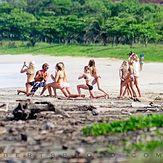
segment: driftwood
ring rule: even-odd
[[[96,107],[95,107],[91,105],[86,106],[88,105],[81,105],[83,106],[78,106],[78,109],[81,111],[91,111],[91,113],[93,116],[97,116],[99,114]]]
[[[52,103],[48,102],[36,102],[34,103],[29,100],[27,101],[23,101],[19,102],[17,107],[13,110],[13,117],[14,115],[13,119],[15,120],[19,120],[36,119],[38,117],[38,113],[46,111],[51,111],[66,117],[69,117],[69,115],[63,111],[59,110],[61,109],[56,109],[54,105]]]
[[[8,110],[8,104],[4,103],[5,104],[0,105],[0,112],[7,112]]]
[[[0,108],[7,106],[5,105],[7,104],[2,104],[1,106],[0,104]]]
[[[78,109],[81,111],[92,111],[97,109],[97,108],[91,105],[81,105],[83,106],[78,106]]]

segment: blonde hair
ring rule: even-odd
[[[128,69],[129,65],[128,66],[128,61],[125,61],[125,59],[122,63],[121,68],[127,67],[125,68]]]
[[[61,67],[64,73],[64,82],[67,82],[68,78],[65,68],[65,66],[63,62],[59,62],[59,65],[63,65]]]
[[[30,61],[29,64],[28,70],[27,70],[29,74],[34,74],[35,70],[35,66],[33,61]]]
[[[139,59],[138,55],[135,54],[135,61],[139,61]]]

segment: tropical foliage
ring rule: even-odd
[[[123,0],[117,3],[114,3],[110,0],[39,0],[0,0],[0,40],[10,40],[29,41],[28,47],[30,45],[34,46],[36,42],[59,43],[63,43],[68,44],[72,43],[85,44],[89,44],[96,43],[105,45],[110,44],[114,45],[121,44],[128,44],[132,46],[135,43],[141,43],[146,45],[149,43],[157,43],[163,41],[163,6],[154,4],[143,4],[136,0]]]
[[[146,128],[159,127],[163,127],[163,114],[152,114],[154,115],[144,116],[130,117],[128,120],[124,121],[120,120],[118,121],[114,121],[110,123],[98,123],[91,126],[86,127],[82,129],[84,135],[89,136],[89,135],[93,136],[106,135],[110,133],[120,133],[125,132],[138,130]]]

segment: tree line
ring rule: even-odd
[[[128,44],[131,46],[135,43],[140,43],[146,45],[149,43],[161,43],[163,40],[163,6],[156,4],[151,4],[141,3],[137,0],[125,0],[115,3],[110,0],[0,0],[0,41],[7,40],[16,41],[14,40],[27,41],[29,46],[34,46],[37,42],[58,43],[63,43],[68,44],[72,43],[83,44],[93,44],[98,43],[105,45],[110,44],[114,45],[123,44]]]

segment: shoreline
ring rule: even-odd
[[[125,120],[131,116],[135,116],[155,114],[163,114],[163,87],[160,87],[163,81],[162,68],[163,64],[151,64],[145,63],[144,68],[140,75],[140,85],[143,92],[143,96],[138,103],[129,98],[121,99],[117,98],[119,91],[119,82],[118,70],[122,60],[114,61],[107,59],[95,59],[95,60],[100,73],[102,77],[102,88],[106,89],[111,94],[109,99],[99,98],[101,99],[91,99],[87,98],[83,99],[78,98],[74,99],[67,99],[57,90],[59,96],[58,98],[43,96],[38,96],[40,89],[33,97],[24,95],[17,95],[15,90],[19,87],[0,88],[0,150],[0,160],[12,160],[15,162],[22,160],[26,160],[29,162],[39,162],[37,161],[54,162],[90,162],[94,163],[101,162],[121,162],[122,160],[129,161],[130,159],[125,152],[116,152],[117,156],[114,157],[109,155],[108,146],[112,143],[119,147],[125,148],[124,143],[124,139],[131,144],[136,140],[144,137],[144,130],[138,130],[125,133],[106,135],[98,137],[84,136],[81,130],[84,127],[95,123],[110,122],[117,120]],[[55,111],[48,110],[38,113],[36,119],[18,120],[13,120],[13,110],[20,104],[27,107],[30,103],[34,104],[34,109],[42,107],[44,110],[47,106],[36,103],[46,103],[44,102],[53,104]],[[77,77],[83,69],[83,66],[88,63],[89,58],[79,58],[63,57],[61,60],[65,62],[73,92],[77,91],[75,87],[78,82]],[[61,59],[56,57],[45,58],[38,58],[38,67],[42,65],[42,61],[48,60],[53,70],[53,65]],[[13,59],[14,64],[21,64],[27,56],[21,57],[10,58],[10,65]],[[145,132],[152,141],[153,138],[153,131],[146,131]],[[18,69],[13,68],[13,72],[20,76]],[[25,80],[25,76],[23,73],[22,87]],[[159,139],[161,135],[154,134]],[[46,154],[52,154],[53,158],[50,157]],[[95,86],[95,92],[99,93],[99,92]],[[76,153],[80,153],[80,157],[76,156]],[[20,78],[16,78],[15,82],[21,79]],[[4,153],[7,154],[4,159]],[[10,82],[8,78],[6,82]],[[56,111],[60,109],[60,113]]]
[[[21,86],[23,89],[26,78],[26,74],[20,74],[20,70],[22,65],[24,61],[28,62],[32,60],[33,61],[34,59],[36,66],[36,70],[40,69],[42,64],[46,62],[49,63],[50,67],[49,70],[49,74],[54,73],[55,68],[55,64],[60,61],[64,62],[68,75],[68,79],[73,92],[75,93],[76,91],[76,85],[84,82],[83,80],[79,80],[77,79],[83,70],[83,67],[88,64],[88,61],[93,58],[85,57],[56,57],[52,56],[34,55],[0,55],[0,79],[1,77],[0,84],[1,88],[7,88],[2,86],[4,82],[5,84],[5,78],[8,85],[6,86],[10,88],[10,83],[12,83],[12,87],[16,87],[20,88]],[[100,75],[101,75],[101,87],[111,93],[114,92],[119,92],[120,79],[119,78],[119,68],[122,62],[123,61],[118,59],[102,58],[94,58],[96,62],[96,66]],[[140,76],[139,79],[140,83],[140,87],[143,93],[154,92],[159,93],[163,92],[163,75],[162,71],[163,67],[163,63],[157,63],[151,62],[153,63],[144,63],[143,67],[143,71],[140,72]],[[49,78],[48,82],[51,82],[51,79]],[[97,90],[96,86],[95,88],[95,92]],[[2,80],[3,78],[3,83],[2,82],[1,84]],[[5,65],[7,65],[6,69]],[[12,66],[10,69],[10,65]]]
[[[162,114],[163,100],[163,94],[149,93],[139,102],[135,102],[130,99],[120,99],[113,97],[109,99],[74,99],[43,97],[38,96],[28,97],[24,95],[16,95],[15,92],[7,89],[0,89],[0,105],[6,104],[6,108],[0,108],[1,117],[0,118],[0,147],[2,151],[0,155],[0,160],[9,159],[17,162],[19,160],[27,160],[33,162],[44,160],[49,162],[53,159],[46,154],[48,153],[54,155],[53,161],[58,162],[80,162],[79,159],[85,160],[90,159],[92,163],[100,162],[104,160],[107,162],[113,160],[109,162],[120,162],[122,159],[126,161],[131,159],[126,154],[126,152],[116,152],[117,157],[110,156],[108,150],[108,146],[111,142],[117,146],[126,139],[127,141],[131,143],[143,136],[144,130],[128,132],[125,138],[123,133],[117,134],[105,135],[98,137],[93,137],[91,136],[87,137],[83,135],[81,129],[84,127],[95,123],[110,122],[117,120],[126,120],[131,116],[135,116],[155,114]],[[17,107],[19,103],[26,104],[27,100],[33,103],[44,102],[49,102],[55,106],[55,109],[59,109],[68,116],[66,117],[58,112],[45,111],[38,114],[38,118],[25,120],[11,120],[13,110]],[[148,139],[153,139],[153,132],[148,131]],[[78,151],[81,157],[75,156]],[[3,153],[7,154],[4,159]],[[151,109],[149,103],[153,104]],[[88,158],[88,154],[93,157]],[[122,144],[120,148],[124,148]],[[89,110],[93,108],[93,111]],[[160,138],[160,135],[156,137]],[[36,106],[40,106],[40,104]]]

